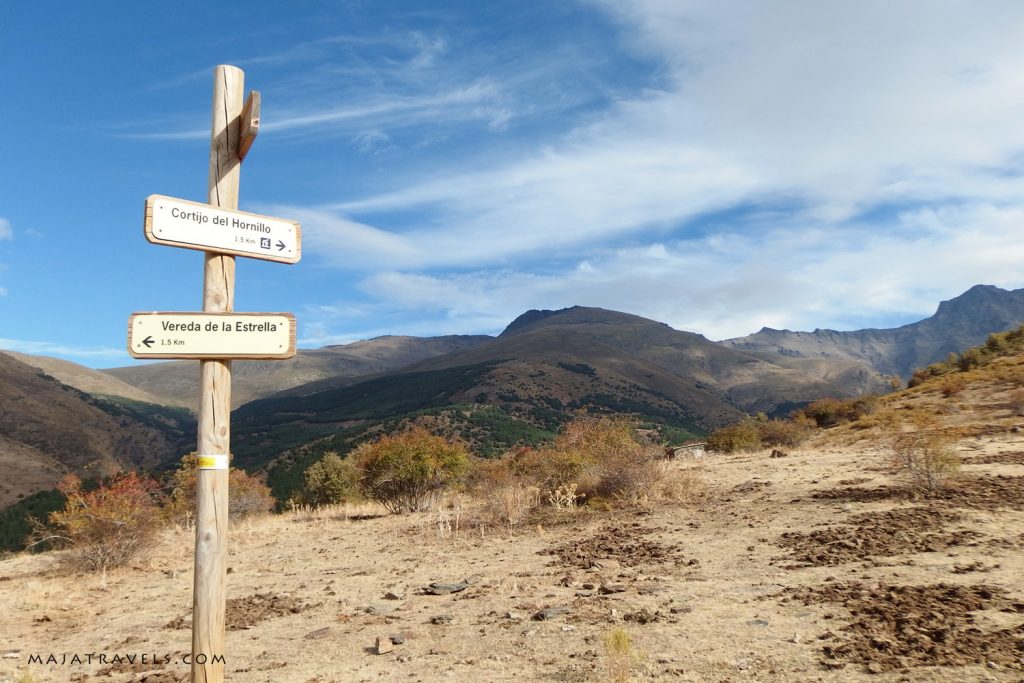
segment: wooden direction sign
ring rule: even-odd
[[[210,251],[286,263],[297,263],[301,256],[301,230],[298,222],[239,211],[219,208],[206,204],[159,195],[152,195],[146,199],[145,236],[152,243],[206,251]]]
[[[213,313],[191,312],[134,313],[129,319],[128,350],[132,357],[146,359],[286,359],[294,356],[296,347],[295,317],[288,313]]]

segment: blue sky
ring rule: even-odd
[[[125,365],[125,321],[135,311],[199,309],[203,258],[196,252],[148,244],[142,234],[142,202],[153,193],[205,200],[212,72],[217,63],[237,64],[263,99],[262,130],[242,170],[240,208],[302,222],[304,260],[294,266],[238,259],[236,310],[294,312],[299,320],[299,346],[307,348],[388,334],[496,333],[525,309],[591,305],[632,312],[719,339],[771,327],[791,329],[887,327],[929,316],[938,304],[979,283],[1023,287],[1024,155],[1024,5],[1017,2],[782,1],[770,3],[669,0],[566,2],[241,2],[0,3],[0,348],[59,356],[95,367]]]

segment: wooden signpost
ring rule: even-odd
[[[225,663],[224,640],[228,513],[228,472],[230,457],[231,359],[285,359],[295,354],[295,318],[289,313],[234,313],[235,255],[295,264],[301,256],[301,232],[297,222],[237,211],[240,166],[259,130],[260,94],[253,91],[243,105],[244,75],[239,68],[222,65],[215,68],[207,205],[154,194],[146,200],[145,235],[153,243],[204,251],[203,311],[199,312],[135,313],[129,320],[128,347],[132,357],[200,359],[201,388],[197,448],[197,494],[191,678],[193,683],[222,683]]]

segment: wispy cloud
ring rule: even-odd
[[[13,228],[9,220],[2,217],[0,217],[0,240],[8,240],[13,238]]]
[[[96,359],[127,360],[129,356],[124,349],[93,347],[76,347],[50,342],[0,338],[0,349],[9,350],[28,354],[54,356],[77,359],[98,360]]]
[[[892,217],[884,231],[868,225],[852,225],[842,234],[809,225],[759,226],[757,240],[740,231],[727,230],[696,238],[603,250],[546,271],[507,269],[431,274],[388,270],[364,277],[359,288],[371,303],[365,316],[326,309],[306,313],[306,324],[317,324],[323,339],[342,321],[357,326],[379,314],[392,316],[394,327],[430,334],[473,331],[496,332],[527,308],[590,305],[632,312],[717,339],[749,334],[763,326],[793,329],[824,327],[848,329],[850,321],[897,317],[907,322],[933,314],[937,301],[954,296],[977,282],[1012,288],[1020,286],[1019,264],[1024,257],[1019,231],[1024,209],[978,205],[910,211]],[[940,280],[933,277],[936,271],[948,274]]]

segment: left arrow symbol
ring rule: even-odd
[[[147,348],[151,348],[154,343],[154,341],[151,336],[147,336],[141,343],[144,344]]]

